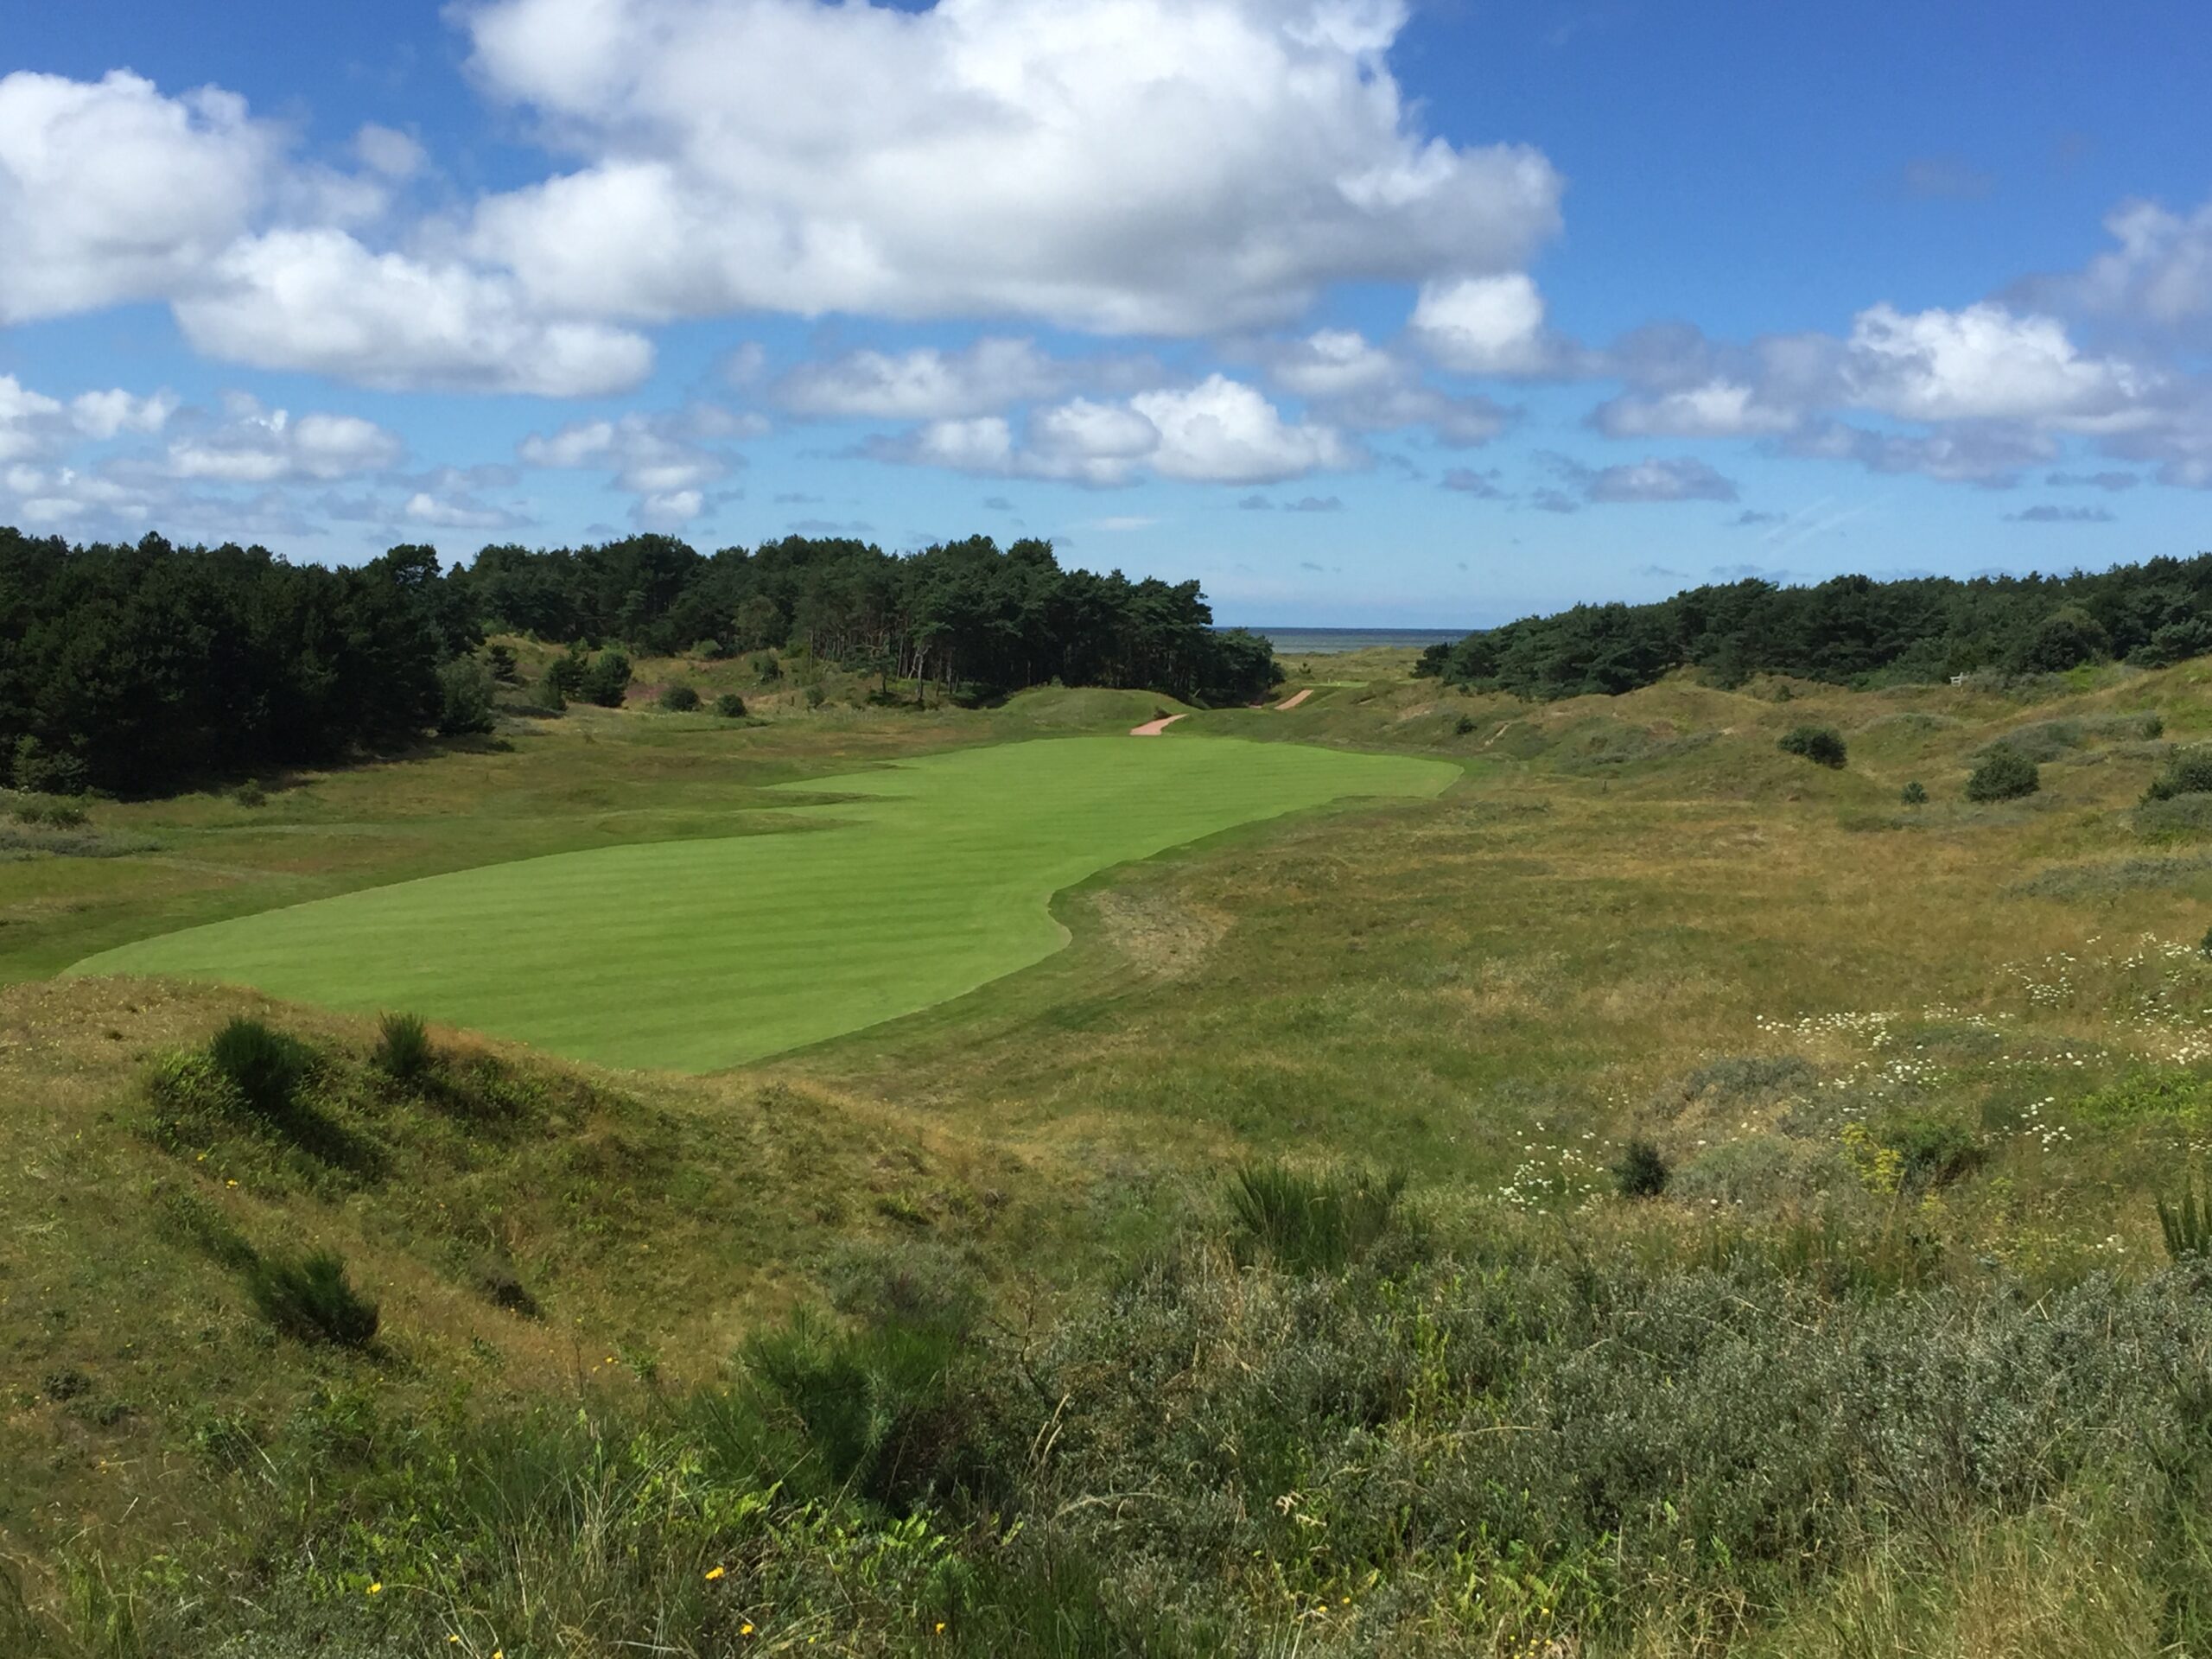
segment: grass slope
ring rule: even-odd
[[[1046,906],[1052,894],[1106,868],[1251,822],[1357,795],[1433,795],[1459,774],[1439,761],[1218,739],[1135,744],[1125,738],[1079,737],[961,750],[791,787],[833,798],[781,810],[793,832],[651,842],[501,863],[224,921],[107,950],[76,964],[77,974],[160,974],[251,985],[286,998],[358,1010],[398,1007],[599,1063],[705,1072],[821,1040],[955,997],[1051,954],[1065,937]]]

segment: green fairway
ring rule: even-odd
[[[250,985],[281,996],[352,1010],[400,1008],[601,1063],[704,1072],[867,1027],[957,995],[1050,955],[1064,938],[1046,907],[1051,896],[1103,869],[1250,822],[1352,796],[1438,793],[1459,774],[1451,763],[1230,739],[1115,737],[1048,740],[961,750],[787,788],[842,798],[779,810],[788,832],[639,844],[505,862],[257,913],[133,943],[80,961],[70,972],[162,974]]]

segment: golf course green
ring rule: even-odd
[[[969,748],[785,787],[805,798],[773,815],[786,829],[765,835],[753,817],[728,836],[628,845],[505,862],[280,908],[137,941],[78,962],[69,973],[163,975],[237,984],[343,1010],[402,1009],[601,1064],[710,1071],[861,1028],[959,995],[1053,953],[1065,937],[1048,910],[1051,896],[1099,872],[1236,826],[1350,797],[1437,794],[1460,774],[1450,763],[1281,743],[1170,734],[1166,738],[1074,737]]]

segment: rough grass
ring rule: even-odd
[[[2029,803],[1962,804],[1970,756],[2026,719],[2163,721],[2184,741],[2212,728],[2202,664],[2032,688],[1796,689],[1788,702],[1674,680],[1626,699],[1534,708],[1403,683],[1382,666],[1290,713],[1202,712],[1177,732],[1454,757],[1470,783],[1439,798],[1372,802],[1212,839],[1071,887],[1055,906],[1071,947],[982,990],[725,1078],[578,1075],[442,1030],[441,1088],[395,1091],[371,1065],[368,1025],[225,992],[124,982],[22,987],[0,1000],[0,1074],[12,1106],[0,1229],[0,1548],[47,1633],[192,1616],[258,1620],[258,1651],[728,1652],[760,1638],[843,1652],[1425,1652],[1510,1655],[2055,1654],[2205,1650],[2203,1406],[2162,1380],[2202,1374],[2201,1288],[2169,1278],[2156,1201],[2178,1201],[2212,1101],[2212,969],[2196,951],[2212,909],[2196,882],[2011,891],[2024,870],[2108,868],[2142,851],[2135,808],[2159,760],[2117,746],[2096,766],[2055,766]],[[1089,696],[987,712],[774,714],[758,729],[586,709],[505,755],[452,755],[276,789],[255,815],[220,802],[114,810],[173,849],[162,858],[0,865],[0,950],[22,970],[109,938],[490,857],[721,833],[760,788],[948,742],[1145,716]],[[380,1153],[365,1169],[327,1165],[219,1114],[154,1124],[148,1077],[238,1013],[264,1017],[326,1056],[303,1097]],[[1282,1273],[1223,1215],[1230,1171],[1402,1166],[1421,1224],[1341,1273]],[[237,1274],[185,1234],[184,1189],[253,1241],[337,1249],[381,1309],[378,1357],[271,1338]],[[969,1304],[1000,1372],[861,1338],[872,1322]],[[813,1288],[838,1308],[766,1395],[725,1368]],[[1609,1166],[1641,1135],[1677,1172],[1661,1198],[1616,1198]],[[1853,765],[1834,774],[1774,751],[1806,720],[1848,733]],[[845,1294],[859,1245],[912,1268],[899,1284]],[[1935,798],[1897,829],[1897,791],[1916,777]],[[542,1305],[533,1320],[498,1300],[508,1282]]]

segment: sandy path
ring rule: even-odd
[[[1274,706],[1275,712],[1286,711],[1295,709],[1306,702],[1313,694],[1313,688],[1308,688],[1297,692]]]
[[[1129,734],[1133,736],[1154,736],[1161,734],[1168,726],[1186,716],[1183,714],[1176,714],[1158,718],[1133,728]]]

